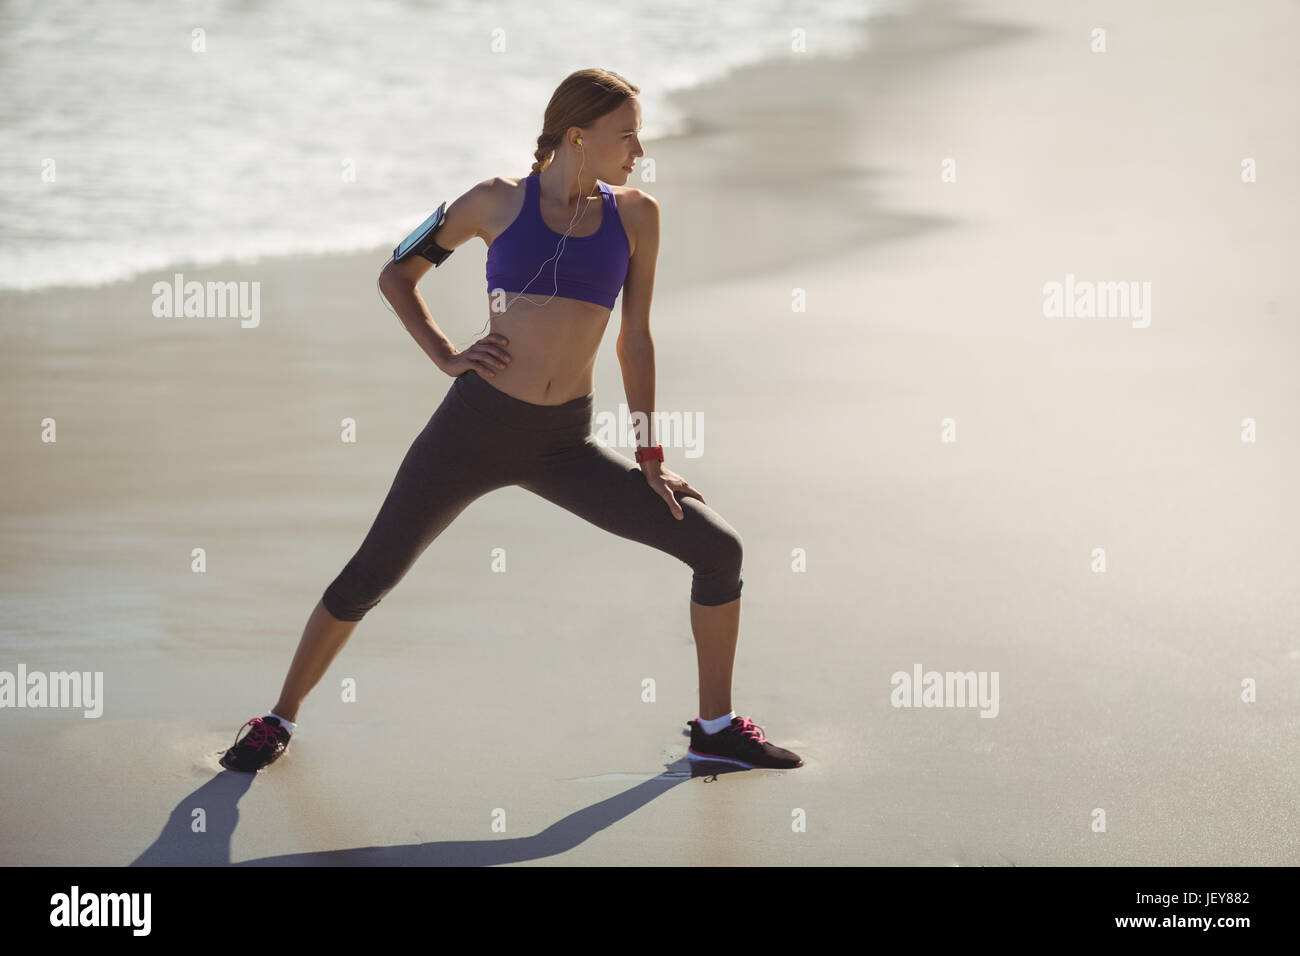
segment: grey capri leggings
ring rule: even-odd
[[[652,490],[635,461],[595,441],[591,428],[593,393],[555,406],[524,402],[497,389],[472,370],[459,375],[421,433],[413,441],[363,543],[322,595],[323,606],[338,621],[358,621],[398,583],[428,546],[473,500],[496,488],[518,485],[618,536],[645,544],[678,558],[692,569],[691,601],[715,607],[741,596],[742,539],[734,528],[697,498],[676,495],[685,517],[676,520],[666,501]]]

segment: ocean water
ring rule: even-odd
[[[430,0],[224,2],[13,0],[0,9],[0,289],[102,284],[173,265],[392,246],[436,207],[490,176],[527,174],[549,96],[566,74],[589,65],[614,70],[642,89],[643,143],[684,128],[668,92],[717,78],[740,65],[790,56],[792,30],[804,29],[809,56],[843,56],[855,51],[864,19],[903,7],[903,0],[685,0],[573,2]]]

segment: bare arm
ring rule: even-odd
[[[417,288],[417,283],[434,265],[420,255],[412,254],[401,262],[389,261],[380,274],[379,287],[410,334],[439,369],[448,373],[465,370],[465,362],[452,362],[459,354],[454,345],[438,327]],[[442,249],[453,250],[475,236],[486,237],[482,224],[490,207],[490,194],[495,180],[488,180],[474,186],[448,206],[443,223],[433,236]],[[485,343],[477,343],[484,348],[489,348]],[[506,354],[498,349],[503,358]]]
[[[620,363],[630,413],[635,417],[638,412],[645,413],[647,429],[644,435],[638,430],[637,443],[641,448],[657,444],[653,432],[655,393],[655,364],[654,343],[650,333],[649,318],[659,243],[659,205],[653,197],[637,191],[632,226],[635,242],[623,288],[622,323],[616,344],[616,353]],[[643,468],[658,468],[661,462],[643,462]]]
[[[653,433],[655,390],[655,351],[649,327],[649,317],[659,245],[660,227],[660,207],[654,198],[638,190],[632,225],[634,244],[623,291],[622,324],[616,345],[617,354],[621,365],[630,413],[645,413],[648,434],[636,436],[638,446],[649,446],[659,443]],[[682,477],[657,460],[641,462],[641,469],[649,486],[664,499],[674,519],[683,520],[685,515],[677,496],[704,499],[701,493]]]

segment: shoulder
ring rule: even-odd
[[[488,179],[479,184],[477,188],[481,188],[488,192],[509,194],[524,187],[527,176],[509,177],[497,176]]]
[[[653,196],[637,188],[632,187],[611,185],[610,188],[613,193],[621,215],[626,208],[628,212],[634,215],[658,215],[659,203]]]
[[[475,203],[487,210],[509,202],[510,198],[525,189],[525,177],[510,177],[496,176],[487,179],[473,186],[467,195],[473,194]]]
[[[517,178],[494,176],[477,183],[468,190],[447,209],[449,219],[453,208],[459,208],[465,218],[473,223],[475,230],[486,242],[490,241],[489,237],[501,231],[501,217],[513,218],[504,211],[513,208],[516,213],[521,202],[516,198],[525,188],[524,177]]]
[[[660,220],[660,205],[653,196],[637,188],[631,187],[609,186],[613,192],[620,216],[628,232],[633,238],[633,254],[637,246],[644,242],[657,248]]]

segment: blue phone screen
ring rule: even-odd
[[[399,260],[404,257],[424,239],[429,237],[435,224],[442,218],[443,206],[441,206],[432,214],[416,229],[401,241],[394,254],[394,258]]]

